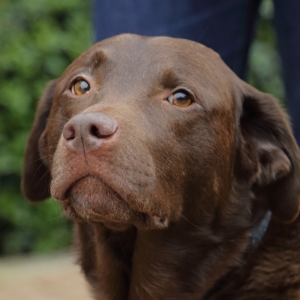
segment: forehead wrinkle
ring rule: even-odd
[[[176,75],[174,71],[170,69],[165,69],[160,77],[160,84],[163,89],[173,89],[178,86],[182,82],[178,76]]]
[[[107,56],[106,55],[102,50],[98,49],[90,56],[90,59],[88,63],[92,68],[92,69],[96,69],[100,67],[104,62],[105,61],[107,60]]]

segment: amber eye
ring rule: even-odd
[[[191,95],[186,92],[182,91],[178,91],[168,97],[167,100],[172,104],[178,107],[184,108],[189,106],[192,104],[193,100],[191,96]]]
[[[82,79],[78,79],[73,83],[72,88],[72,93],[76,95],[82,95],[86,93],[90,90],[90,86],[88,82]]]

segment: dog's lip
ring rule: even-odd
[[[75,178],[68,178],[65,180],[61,180],[61,178],[53,178],[51,183],[50,188],[51,195],[55,200],[59,201],[63,201],[67,200],[67,192],[70,188],[76,182],[85,177],[89,175],[85,173],[80,176],[78,176]]]
[[[79,181],[89,177],[95,177],[99,182],[108,186],[116,196],[119,201],[123,201],[127,203],[131,207],[130,203],[126,200],[126,196],[120,191],[118,191],[122,189],[116,189],[114,185],[111,184],[101,176],[98,174],[91,174],[85,173],[66,183],[59,190],[59,192],[55,192],[51,195],[58,201],[64,203],[63,205],[70,206],[69,194],[73,186],[75,186]],[[157,214],[152,215],[145,211],[138,210],[133,208],[133,212],[134,211],[140,215],[139,219],[143,219],[147,229],[152,228],[167,228],[169,221],[167,217],[161,216]],[[100,217],[96,214],[94,214],[94,217]]]
[[[92,177],[96,178],[99,183],[104,184],[110,188],[113,194],[114,193],[117,197],[118,199],[123,201],[128,202],[125,199],[112,185],[108,184],[106,180],[104,180],[104,178],[98,175],[93,175],[90,174],[83,176],[73,182],[70,186],[65,193],[65,196],[72,187],[74,185],[79,181],[85,178]]]
[[[81,176],[80,176],[73,180],[63,188],[61,193],[62,197],[59,198],[61,199],[54,198],[59,201],[63,201],[67,200],[69,195],[68,195],[73,186],[75,186],[79,181],[84,179],[85,178],[92,177],[96,178],[99,182],[99,184],[101,183],[107,185],[112,191],[114,193],[117,195],[118,199],[122,200],[126,202],[127,202],[125,198],[115,189],[115,187],[110,184],[101,176],[94,174],[85,174]]]

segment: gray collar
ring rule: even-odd
[[[254,251],[259,245],[266,231],[270,221],[272,215],[270,211],[268,211],[265,216],[263,220],[255,227],[249,232],[251,232],[252,240],[252,251]]]

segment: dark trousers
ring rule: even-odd
[[[96,40],[99,41],[105,38],[125,32],[151,36],[158,35],[164,35],[189,39],[199,42],[215,50],[235,73],[243,79],[245,76],[249,47],[251,43],[255,20],[261,0],[95,0],[93,9]],[[300,0],[273,0],[275,11],[274,24],[277,36],[278,47],[282,62],[283,76],[285,84],[287,97],[287,104],[290,114],[295,136],[300,146]]]

